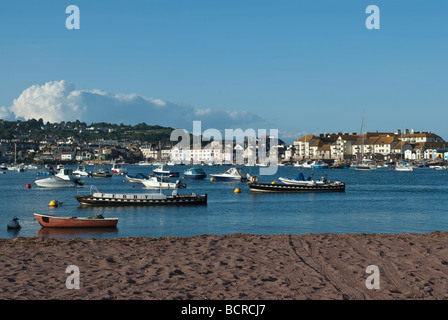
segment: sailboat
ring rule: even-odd
[[[407,163],[403,163],[403,140],[401,139],[402,140],[398,143],[401,143],[401,159],[400,163],[397,164],[394,169],[395,171],[399,171],[406,172],[413,171],[413,167],[411,164]],[[402,138],[402,135],[401,136]]]
[[[370,159],[368,159],[364,158],[364,149],[365,133],[363,133],[364,127],[364,112],[363,114],[363,118],[361,127],[362,139],[361,162],[358,159],[358,163],[354,166],[355,170],[360,171],[369,171],[376,170],[376,165],[372,164]],[[359,147],[358,149],[358,156],[359,154]]]

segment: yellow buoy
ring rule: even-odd
[[[237,187],[234,191],[234,193],[240,193],[240,189],[238,188]]]
[[[51,200],[49,204],[49,206],[57,207],[59,204],[59,202],[55,200]]]
[[[272,181],[271,184],[275,184],[275,181]]]
[[[211,180],[213,183],[214,179],[215,178],[210,178],[210,182]]]

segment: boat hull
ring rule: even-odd
[[[184,178],[186,179],[197,180],[201,180],[206,178],[206,175],[204,174],[184,174]]]
[[[267,192],[276,193],[280,192],[287,193],[296,193],[300,192],[304,193],[315,192],[345,192],[345,183],[330,184],[324,185],[314,184],[304,185],[282,184],[256,183],[248,183],[251,192]]]
[[[36,180],[35,183],[38,187],[43,188],[68,188],[75,187],[76,185],[74,182],[70,181],[58,181],[52,178],[48,178],[44,179]]]
[[[61,217],[45,215],[38,214],[34,214],[36,219],[42,227],[51,228],[115,228],[118,222],[118,218],[107,218],[97,219],[89,218],[67,217]]]
[[[221,182],[241,182],[242,180],[242,178],[240,177],[231,177],[215,175],[212,175],[214,181]]]
[[[85,196],[74,196],[82,206],[152,206],[175,205],[203,205],[207,204],[207,194],[202,196],[196,195],[173,195],[154,199],[150,197],[146,199],[144,194],[140,196],[131,194],[126,195],[114,195],[106,197],[103,195],[97,196],[93,195]]]

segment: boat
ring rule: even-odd
[[[8,165],[6,163],[2,163],[0,166],[0,170],[8,170]]]
[[[142,183],[145,180],[149,179],[149,176],[146,175],[142,173],[138,173],[135,175],[126,175],[126,179],[130,182],[138,182]]]
[[[141,166],[147,166],[145,165],[150,166],[151,164],[151,163],[147,161],[141,161],[137,164]]]
[[[226,172],[218,174],[211,174],[212,178],[213,177],[214,181],[223,181],[242,182],[247,181],[250,179],[250,175],[246,174],[242,169],[233,167],[229,169]]]
[[[95,215],[91,217],[68,217],[48,215],[33,213],[36,219],[42,227],[55,228],[112,228],[116,227],[119,219],[117,218],[105,218],[101,215]]]
[[[98,178],[111,178],[113,174],[107,169],[100,169],[96,171],[89,172],[89,177]]]
[[[144,187],[153,188],[176,189],[180,188],[184,188],[187,186],[179,180],[177,180],[174,182],[166,181],[161,177],[155,176],[157,177],[151,177],[147,179],[142,181],[142,183],[146,186]]]
[[[154,174],[159,176],[174,177],[179,177],[179,172],[174,172],[169,169],[166,165],[161,165],[157,167],[157,168],[153,170]]]
[[[81,164],[82,165],[78,165],[77,169],[74,171],[73,172],[74,175],[81,177],[85,177],[89,175],[89,173],[85,170],[85,166]]]
[[[345,183],[337,181],[335,182],[325,179],[318,181],[310,180],[305,183],[262,183],[258,182],[258,179],[255,175],[248,184],[250,191],[253,192],[277,193],[281,192],[286,193],[290,193],[331,192],[345,192]]]
[[[80,181],[73,176],[73,169],[64,169],[59,172],[47,178],[35,180],[35,184],[43,188],[66,188],[75,187],[79,185],[83,185],[83,182]]]
[[[201,168],[196,167],[192,167],[184,171],[184,178],[187,179],[202,179],[206,178],[206,174],[204,170]]]
[[[401,172],[409,171],[413,171],[413,166],[409,164],[400,163],[396,165],[394,169],[396,171],[403,171]]]
[[[125,168],[120,164],[114,163],[111,169],[111,170],[113,174],[119,175],[123,175],[128,173],[127,169]]]
[[[311,168],[320,169],[327,169],[329,166],[324,161],[320,160],[316,160],[311,163]]]
[[[368,159],[364,159],[359,163],[358,163],[353,166],[355,170],[360,171],[370,171],[378,169],[376,168],[378,167],[370,162],[372,161]]]
[[[83,196],[79,195],[75,196],[78,202],[83,206],[136,206],[181,205],[203,205],[207,204],[207,194],[202,195],[198,195],[194,193],[190,194],[183,194],[179,195],[175,189],[171,195],[167,195],[162,193],[105,193],[99,192],[96,188],[92,186],[90,195]]]

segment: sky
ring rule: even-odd
[[[195,120],[202,121],[202,131],[211,128],[278,129],[281,140],[291,141],[307,134],[342,132],[360,132],[364,113],[364,130],[392,132],[403,128],[435,132],[448,141],[447,117],[448,113],[448,26],[446,22],[448,2],[432,0],[305,0],[189,0],[100,0],[42,1],[19,0],[0,2],[0,118],[9,120],[39,118],[52,122],[61,121],[109,122],[131,124],[143,122],[191,130]],[[80,10],[80,29],[66,29],[66,7],[75,4]],[[380,29],[366,29],[366,9],[370,4],[379,7]]]

